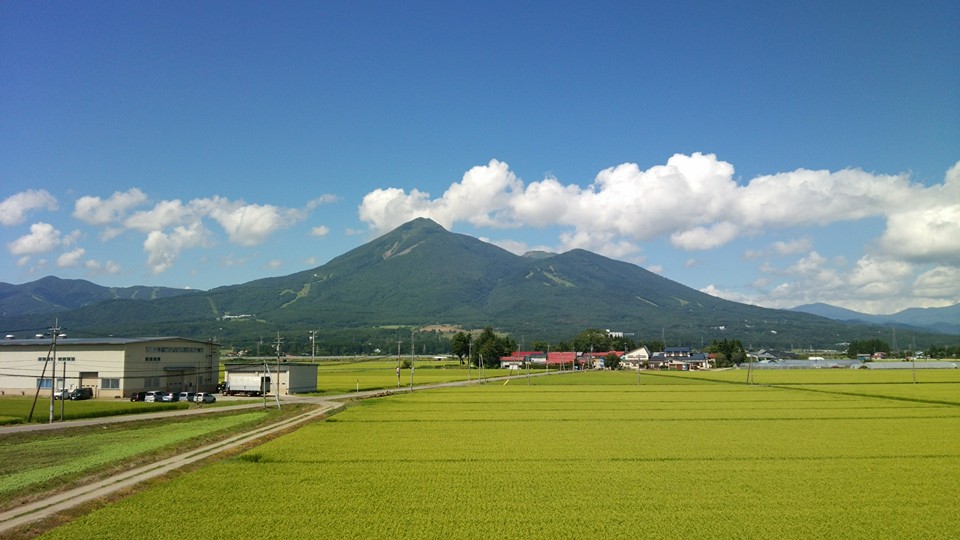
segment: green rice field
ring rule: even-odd
[[[398,364],[396,359],[380,359],[355,362],[321,362],[318,367],[318,395],[336,395],[359,391],[396,388],[398,380],[396,370]],[[415,360],[412,379],[414,385],[422,385],[472,379],[476,379],[479,375],[476,368],[468,370],[465,366],[460,366],[458,360],[435,360],[422,358]],[[411,369],[405,368],[401,370],[399,383],[403,387],[408,387],[411,382]],[[507,375],[508,371],[487,369],[483,371],[487,377]]]
[[[116,465],[131,458],[167,447],[183,444],[196,438],[243,425],[251,425],[267,416],[267,412],[255,411],[244,413],[208,417],[186,418],[163,423],[147,422],[131,427],[123,425],[111,425],[88,429],[79,429],[67,433],[7,434],[0,437],[0,504],[12,497],[25,491],[68,485],[71,481],[93,471]]]
[[[636,373],[577,373],[403,394],[361,402],[324,421],[314,423],[239,455],[160,484],[49,532],[51,538],[125,538],[174,533],[178,527],[195,527],[207,537],[312,538],[909,538],[960,538],[960,373],[952,369],[917,385],[883,379],[890,374],[861,371],[832,375],[803,372],[778,373],[779,380],[750,386],[721,374],[642,374],[639,386]]]
[[[64,420],[72,420],[108,416],[190,408],[190,404],[185,402],[161,403],[130,402],[126,400],[93,399],[76,401],[68,400],[54,400],[54,420],[58,422],[61,418],[61,411]],[[0,401],[0,425],[24,423],[27,421],[33,401],[33,397],[2,397]],[[50,415],[50,397],[48,392],[46,396],[41,395],[35,406],[32,419],[33,423],[45,423],[49,421]]]

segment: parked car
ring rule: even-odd
[[[143,391],[135,392],[131,393],[129,398],[131,402],[141,402],[146,401],[146,396],[147,392]]]
[[[70,395],[70,391],[65,389],[58,389],[54,394],[54,399],[69,399]]]
[[[162,397],[167,392],[159,391],[147,391],[145,395],[144,402],[159,402],[163,401]]]
[[[180,392],[177,401],[193,402],[195,398],[195,392]]]
[[[179,393],[170,392],[162,393],[161,401],[166,402],[177,402],[179,399]]]
[[[201,392],[196,394],[195,399],[196,403],[212,403],[216,401],[216,397],[210,393]]]
[[[78,388],[71,391],[69,395],[69,400],[78,400],[93,399],[93,388]]]

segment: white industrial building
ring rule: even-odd
[[[314,364],[282,363],[278,365],[270,362],[263,364],[227,364],[224,368],[224,392],[229,393],[252,394],[266,393],[275,394],[278,388],[281,395],[316,392],[318,379],[318,365]]]
[[[159,390],[172,392],[189,391],[216,391],[219,374],[219,348],[216,343],[173,337],[135,338],[71,338],[59,337],[54,350],[52,339],[0,339],[0,393],[7,395],[28,395],[40,388],[51,392],[54,387],[69,390],[77,388],[93,388],[95,397],[125,397],[136,391]],[[53,378],[55,368],[56,385]]]

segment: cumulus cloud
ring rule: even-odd
[[[57,266],[64,268],[69,267],[75,267],[80,265],[82,259],[85,254],[85,249],[81,248],[77,248],[60,255],[57,259]]]
[[[146,202],[147,197],[141,190],[134,188],[124,192],[114,192],[109,198],[105,200],[95,196],[83,196],[76,200],[73,217],[91,225],[105,225],[121,221],[129,210]]]
[[[88,272],[94,275],[109,274],[114,275],[120,273],[120,268],[119,264],[112,260],[109,260],[103,263],[92,259],[90,259],[84,262],[84,266]]]
[[[231,242],[243,246],[252,246],[261,244],[268,237],[275,232],[289,227],[306,218],[306,213],[302,210],[278,207],[271,205],[245,204],[241,201],[229,201],[220,197],[198,201],[198,206],[204,209],[206,214],[219,223],[227,234]]]
[[[377,189],[364,197],[359,209],[360,219],[369,224],[375,232],[385,232],[418,217],[427,217],[449,229],[457,221],[469,222],[475,226],[498,227],[512,226],[508,204],[515,191],[521,189],[522,183],[509,169],[508,164],[492,159],[486,166],[474,166],[464,174],[460,182],[455,183],[438,199],[430,200],[430,194],[414,189],[408,194],[403,190],[396,188]]]
[[[951,303],[956,302],[960,302],[960,269],[948,267],[940,266],[923,273],[919,275],[913,283],[912,292],[917,297],[933,299],[951,299]]]
[[[909,199],[904,199],[904,203],[887,218],[887,226],[879,243],[885,253],[911,261],[960,265],[960,162],[947,173],[944,184],[928,188]]]
[[[199,223],[195,223],[190,226],[177,226],[171,232],[153,231],[148,234],[143,246],[148,256],[148,264],[153,273],[158,274],[168,270],[176,260],[183,249],[206,246],[210,241],[208,231]]]
[[[212,220],[223,229],[231,243],[247,247],[261,244],[273,234],[306,219],[310,211],[323,204],[329,204],[340,200],[334,195],[326,194],[308,201],[304,208],[287,208],[266,204],[250,204],[240,200],[231,200],[224,197],[197,198],[185,202],[179,199],[162,200],[145,209],[135,210],[147,202],[146,194],[136,188],[123,192],[116,192],[106,200],[96,196],[81,196],[76,202],[73,217],[89,224],[102,227],[100,240],[108,241],[129,230],[137,231],[146,234],[143,244],[149,266],[154,273],[160,273],[170,268],[184,249],[212,245],[216,236],[207,226]],[[324,227],[317,227],[311,234],[324,235],[330,231]]]
[[[913,250],[928,255],[960,254],[959,218],[960,198],[960,164],[949,172],[946,184],[929,188],[910,181],[909,175],[878,175],[855,169],[836,171],[798,169],[794,171],[758,177],[741,186],[734,178],[734,167],[711,154],[673,155],[666,163],[643,170],[635,164],[623,164],[600,171],[592,184],[585,188],[550,177],[524,185],[503,162],[492,160],[486,165],[472,168],[437,199],[417,189],[384,188],[366,194],[359,208],[359,217],[379,234],[417,217],[429,217],[449,229],[455,222],[467,222],[479,227],[566,227],[564,245],[587,248],[607,254],[625,249],[618,242],[639,243],[666,236],[674,246],[687,250],[715,249],[743,236],[780,228],[827,224],[879,216],[889,218],[888,233],[882,244],[891,250]],[[773,247],[782,254],[799,253],[807,248],[809,240],[800,239]],[[902,237],[923,232],[928,243],[907,245]],[[904,200],[924,209],[904,213]],[[919,253],[905,253],[916,258]]]
[[[8,249],[12,255],[32,255],[50,252],[60,246],[63,240],[62,233],[51,224],[43,222],[32,224],[30,228],[30,233],[8,243]]]
[[[310,200],[305,207],[309,210],[313,210],[322,205],[327,204],[331,204],[339,201],[341,197],[331,194],[324,194],[317,198]]]
[[[331,230],[327,227],[322,225],[318,226],[312,228],[310,234],[317,237],[324,237],[328,235]]]
[[[0,202],[0,224],[7,226],[17,225],[23,223],[30,212],[40,209],[45,209],[51,211],[56,210],[58,206],[57,200],[47,190],[37,190],[31,189],[10,196]]]

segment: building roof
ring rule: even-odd
[[[116,337],[78,338],[62,337],[57,339],[58,346],[82,345],[126,345],[140,343],[144,343],[175,340],[180,341],[186,341],[203,344],[209,344],[210,342],[172,336],[166,336],[164,337],[148,337],[126,338]],[[42,338],[29,338],[25,339],[11,338],[0,340],[0,346],[12,347],[15,346],[49,346],[53,340],[48,337]]]

